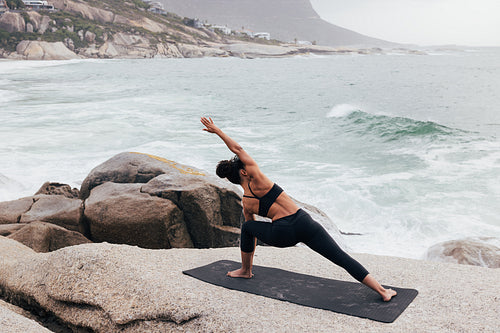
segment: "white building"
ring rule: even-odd
[[[254,34],[254,37],[269,40],[271,39],[270,33],[266,32],[258,32]]]
[[[253,38],[254,36],[254,35],[253,31],[245,29],[241,29],[243,30],[238,30],[236,31],[236,35],[243,36],[243,35],[247,35],[249,37]]]
[[[227,35],[230,35],[232,32],[232,30],[226,26],[216,25],[211,25],[209,29],[212,31],[216,31],[216,30],[221,32]]]
[[[23,2],[27,8],[31,9],[40,10],[54,10],[54,6],[48,3],[50,2],[43,0],[23,0]]]
[[[196,18],[195,18],[193,22],[194,29],[195,28],[200,29],[204,27],[204,23],[200,20]]]

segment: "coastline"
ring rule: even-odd
[[[263,58],[283,58],[297,56],[322,55],[347,55],[351,54],[368,55],[374,55],[398,53],[412,55],[427,55],[427,52],[421,50],[401,48],[393,49],[384,49],[377,47],[337,47],[314,45],[303,45],[287,44],[271,45],[233,40],[222,43],[211,43],[207,45],[173,44],[165,45],[161,44],[151,45],[137,49],[133,42],[120,44],[120,52],[109,52],[110,44],[97,51],[94,44],[87,49],[82,49],[77,53],[70,50],[60,42],[51,43],[40,41],[22,41],[14,52],[8,52],[0,50],[0,60],[61,60],[84,59],[130,59],[165,58],[202,58],[217,57],[221,58],[234,57],[246,59]]]
[[[500,326],[500,320],[496,311],[500,302],[497,293],[497,282],[500,277],[500,270],[464,265],[440,263],[368,254],[351,254],[385,285],[418,289],[419,295],[394,323],[387,324],[276,300],[215,286],[184,275],[182,271],[223,259],[239,261],[239,248],[146,250],[131,246],[104,244],[80,245],[56,251],[51,256],[63,251],[72,259],[79,253],[89,255],[87,250],[91,249],[111,267],[106,281],[113,281],[114,275],[111,268],[116,259],[128,258],[129,262],[122,264],[126,268],[133,264],[135,269],[128,274],[127,290],[120,288],[105,289],[99,298],[120,299],[126,293],[134,295],[139,291],[151,296],[148,303],[138,302],[140,312],[161,308],[173,309],[177,318],[186,318],[176,323],[169,322],[169,331],[238,332],[249,331],[292,332],[358,332],[362,331],[377,332],[493,332]],[[355,281],[342,269],[305,247],[295,247],[283,249],[259,246],[256,252],[254,265],[269,266],[321,277],[350,281]],[[122,316],[127,316],[127,305],[115,310]],[[11,259],[4,258],[7,266],[12,265]],[[83,288],[88,281],[80,281],[79,288]],[[120,256],[116,257],[113,251],[120,251]],[[167,298],[169,304],[161,304]],[[38,254],[34,256],[46,256],[46,254]]]

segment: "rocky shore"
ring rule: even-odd
[[[38,325],[44,325],[54,332],[221,332],[362,332],[495,332],[500,324],[497,312],[500,304],[498,293],[499,270],[465,265],[437,263],[398,258],[359,254],[353,255],[385,284],[418,289],[419,295],[393,324],[385,324],[230,290],[208,284],[182,274],[182,271],[222,259],[239,260],[238,248],[149,250],[126,245],[98,244],[86,244],[69,247],[50,253],[37,253],[15,241],[0,237],[0,256],[1,260],[0,283],[3,297],[39,315],[35,316],[37,323],[0,305],[0,323],[4,332],[19,332],[20,327],[29,332],[44,332]],[[349,275],[310,250],[300,247],[282,249],[258,246],[254,264],[280,268],[317,276],[346,280],[351,280]]]
[[[340,47],[288,44],[277,41],[269,41],[256,38],[246,38],[214,32],[204,27],[196,28],[188,23],[194,20],[180,17],[171,13],[155,14],[145,10],[147,5],[141,1],[119,3],[108,0],[93,1],[77,0],[52,0],[56,11],[10,11],[0,14],[0,58],[15,60],[63,60],[93,58],[105,59],[120,58],[176,58],[229,57],[253,58],[264,57],[283,57],[313,54],[341,54],[352,53],[361,54],[384,53],[381,48]],[[397,52],[424,54],[420,51],[400,49]]]
[[[47,182],[34,196],[0,203],[0,297],[8,302],[0,302],[0,324],[3,332],[89,332],[221,332],[265,331],[278,332],[329,332],[333,329],[346,332],[427,331],[451,332],[464,331],[493,332],[500,324],[497,313],[500,302],[497,289],[500,270],[481,266],[497,267],[500,256],[498,247],[475,240],[460,240],[437,245],[428,251],[433,260],[467,263],[463,265],[359,254],[354,254],[383,284],[419,289],[419,296],[394,324],[383,324],[216,287],[183,275],[182,271],[222,259],[239,260],[238,242],[241,219],[241,194],[237,188],[204,171],[156,156],[137,153],[120,153],[93,169],[77,190],[66,185]],[[347,273],[307,248],[299,247],[280,249],[259,245],[254,264],[282,268],[312,275],[347,280],[353,280]],[[325,214],[310,205],[298,203],[323,225],[333,225]],[[335,239],[345,248],[341,234],[336,228],[329,230]]]

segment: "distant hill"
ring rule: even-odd
[[[212,24],[226,25],[234,30],[243,28],[258,32],[270,32],[272,38],[284,41],[303,40],[316,41],[318,45],[341,46],[392,46],[396,44],[374,38],[369,37],[335,25],[321,19],[312,6],[309,0],[157,0],[162,3],[166,11],[174,13],[178,15],[206,20]]]

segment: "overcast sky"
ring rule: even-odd
[[[313,7],[322,18],[334,24],[369,36],[400,43],[410,43],[424,45],[454,44],[476,46],[500,46],[500,0],[311,0]]]

